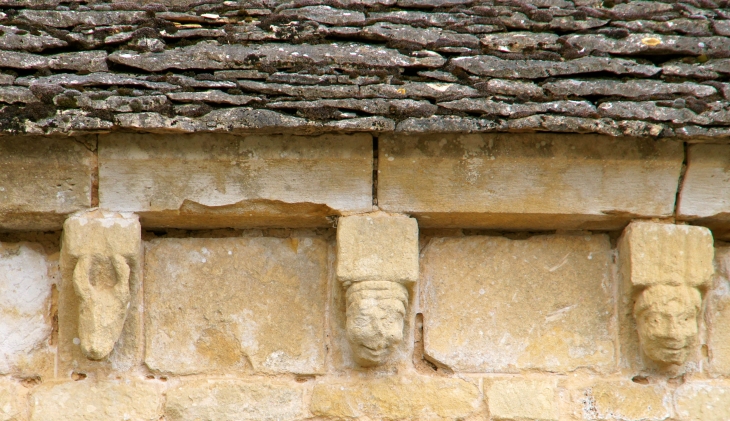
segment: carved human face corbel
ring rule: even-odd
[[[636,301],[634,311],[640,344],[645,356],[660,366],[684,365],[697,341],[698,331],[698,318],[701,306],[701,294],[697,289],[685,286],[676,286],[656,285],[643,290]]]
[[[396,345],[400,344],[404,338],[405,319],[408,302],[408,293],[405,287],[395,282],[381,281],[366,281],[357,283],[349,287],[346,294],[347,299],[346,326],[347,338],[351,348],[355,362],[364,367],[369,367],[383,364],[391,354]]]
[[[130,302],[130,267],[124,256],[117,254],[110,256],[97,253],[95,254],[85,254],[79,257],[73,272],[73,281],[74,289],[80,300],[78,332],[82,351],[88,358],[95,360],[103,359],[110,354],[123,329]]]

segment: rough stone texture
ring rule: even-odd
[[[228,238],[212,239],[198,238],[154,240],[147,245],[145,274],[146,332],[146,365],[157,372],[180,374],[234,372],[317,374],[324,371],[325,347],[325,309],[328,260],[328,246],[324,240],[314,237],[266,238]],[[191,294],[191,291],[204,291],[204,294]]]
[[[655,421],[664,420],[672,416],[671,400],[665,387],[660,385],[642,385],[625,380],[600,380],[580,388],[572,401],[576,411],[583,420],[636,420]]]
[[[552,82],[544,84],[542,88],[554,95],[561,97],[574,96],[588,96],[592,95],[615,96],[634,98],[650,98],[670,94],[687,94],[699,97],[706,97],[717,93],[716,89],[711,86],[701,85],[687,82],[681,83],[667,83],[656,81],[633,81],[623,82],[612,80],[595,80],[591,81],[573,80]]]
[[[706,383],[692,383],[681,386],[675,393],[675,402],[677,415],[680,419],[690,421],[722,421],[730,418],[730,384],[727,382],[710,382]]]
[[[405,284],[415,282],[418,278],[418,226],[416,220],[401,215],[391,216],[380,213],[351,216],[339,218],[337,229],[337,256],[336,275],[341,282],[382,281],[391,281]]]
[[[688,146],[687,159],[687,168],[679,196],[678,211],[679,218],[710,227],[717,238],[724,239],[730,239],[730,145],[702,144]]]
[[[472,57],[461,57],[453,59],[451,63],[455,66],[475,75],[512,79],[532,79],[599,72],[608,72],[620,75],[651,76],[659,72],[660,68],[649,65],[642,65],[635,62],[622,59],[613,59],[601,57],[589,57],[563,62],[536,60],[505,60],[490,56],[474,56]]]
[[[23,395],[22,388],[19,384],[7,378],[0,378],[0,421],[18,421],[25,420],[26,418],[25,400]]]
[[[51,230],[61,228],[65,215],[91,206],[91,200],[93,155],[83,142],[84,138],[50,138],[29,137],[25,138],[0,138],[0,219],[0,229],[20,229]]]
[[[61,255],[61,269],[68,277],[64,278],[64,295],[69,294],[68,284],[72,284],[78,303],[78,326],[77,333],[82,353],[89,359],[100,360],[106,358],[111,352],[120,338],[130,309],[133,313],[129,318],[128,335],[134,338],[133,347],[138,344],[140,332],[138,308],[131,305],[132,292],[139,292],[141,281],[141,227],[136,215],[127,215],[97,210],[71,216],[65,221]],[[64,296],[64,301],[72,299]],[[69,313],[68,318],[74,319]],[[61,311],[66,312],[65,306]]]
[[[162,398],[159,385],[154,382],[146,382],[125,380],[101,382],[96,383],[88,380],[79,382],[57,383],[45,384],[35,389],[30,397],[31,409],[31,421],[121,421],[125,420],[134,421],[157,421],[161,416]]]
[[[164,417],[169,421],[210,420],[223,421],[242,421],[246,420],[269,421],[303,419],[305,414],[303,401],[304,389],[298,385],[292,385],[263,379],[258,381],[224,380],[202,380],[186,382],[168,391]]]
[[[40,245],[31,243],[0,243],[0,338],[0,374],[14,374],[20,377],[47,377],[53,375],[54,356],[49,345],[51,330],[51,284],[57,281],[53,276],[52,263]],[[4,420],[13,418],[2,418],[3,403],[0,397],[0,419]]]
[[[730,322],[730,247],[715,247],[715,267],[716,271],[713,288],[708,295],[707,302],[707,315],[706,319],[708,326],[708,345],[710,357],[710,370],[715,373],[723,375],[730,375],[730,330],[726,329]]]
[[[424,351],[429,358],[456,371],[477,372],[514,372],[524,369],[537,369],[555,372],[568,372],[583,367],[607,371],[615,362],[613,338],[613,291],[609,267],[610,245],[607,237],[602,235],[585,236],[535,236],[525,240],[511,240],[501,237],[433,238],[421,253],[422,290],[421,309],[424,315]]]
[[[558,409],[556,398],[556,385],[554,381],[516,380],[495,380],[489,382],[485,393],[490,415],[496,420],[559,421]]]
[[[328,216],[371,210],[372,138],[368,135],[306,137],[294,136],[267,136],[195,135],[187,137],[152,135],[115,135],[100,139],[99,152],[100,170],[99,193],[101,207],[139,213],[143,225],[152,227],[169,226],[194,228],[256,225],[329,226]]]
[[[558,228],[615,229],[623,227],[633,216],[667,216],[672,215],[683,153],[680,143],[627,139],[618,142],[602,137],[539,135],[426,135],[420,136],[382,136],[379,142],[378,206],[384,211],[407,213],[417,217],[420,226],[480,227],[506,229],[554,229]]]
[[[465,419],[474,414],[480,409],[480,393],[475,385],[459,378],[389,376],[387,377],[353,381],[318,383],[314,388],[310,409],[315,416],[332,417],[337,419],[348,418],[393,419],[444,420]]]

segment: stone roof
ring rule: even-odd
[[[370,131],[379,132],[456,132],[537,131],[730,140],[730,0],[647,1],[545,0],[277,0],[200,1],[172,0],[162,3],[104,1],[0,0],[0,130],[5,134],[104,133],[114,131],[186,132],[285,132],[304,133]]]

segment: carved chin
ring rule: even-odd
[[[676,349],[668,348],[651,348],[645,350],[646,355],[655,362],[670,365],[680,365],[685,363],[688,357],[689,351],[688,347]]]
[[[366,367],[370,367],[380,365],[385,362],[391,351],[390,347],[378,350],[374,350],[361,345],[353,345],[353,355],[356,362],[360,365]]]

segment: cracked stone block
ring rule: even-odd
[[[715,247],[715,262],[716,274],[713,287],[707,297],[706,321],[708,326],[708,344],[710,359],[710,372],[722,375],[730,375],[730,329],[726,328],[730,325],[730,247]]]
[[[706,226],[712,229],[714,237],[718,239],[730,240],[730,144],[694,144],[689,146],[687,158],[687,168],[679,196],[678,218],[691,221],[695,224]]]
[[[208,420],[225,421],[244,421],[248,420],[265,421],[305,419],[304,390],[303,385],[283,383],[273,381],[259,382],[236,380],[209,380],[203,379],[184,383],[168,391],[165,412],[166,419],[170,421]]]
[[[325,348],[325,309],[328,272],[328,246],[324,239],[316,237],[273,238],[269,237],[245,238],[213,238],[157,239],[147,243],[145,275],[145,315],[146,349],[145,362],[149,368],[157,372],[179,374],[234,372],[317,374],[324,372]]]
[[[726,381],[714,381],[716,382],[698,383],[691,383],[685,384],[679,387],[675,394],[675,401],[678,418],[687,421],[722,421],[730,419],[730,382]]]
[[[633,138],[616,138],[595,135],[515,134],[462,135],[432,135],[419,136],[387,135],[379,139],[378,204],[381,210],[409,214],[417,218],[421,227],[474,227],[504,229],[620,229],[634,217],[656,217],[672,215],[683,156],[682,143]]]
[[[146,421],[158,421],[162,415],[162,398],[160,385],[155,382],[148,382],[129,380],[123,380],[96,382],[89,380],[61,383],[46,383],[34,390],[30,396],[31,412],[31,421],[104,421],[115,420]]]
[[[349,381],[321,383],[316,384],[312,394],[310,410],[316,416],[338,419],[352,418],[367,419],[415,419],[427,421],[465,419],[481,410],[481,396],[476,385],[465,380],[456,378],[388,376],[379,378],[359,379]]]
[[[615,328],[612,322],[614,310],[613,283],[610,269],[611,249],[608,237],[604,235],[545,235],[516,241],[501,237],[475,236],[448,238],[431,238],[421,253],[421,305],[424,323],[424,346],[426,357],[455,371],[476,372],[516,372],[529,369],[569,372],[584,367],[603,372],[615,365],[613,337]]]
[[[525,380],[501,379],[488,381],[485,388],[485,398],[488,404],[490,414],[495,420],[516,421],[559,421],[559,413],[556,398],[556,382],[547,380]]]
[[[88,138],[58,137],[53,138],[45,137],[6,137],[0,140],[0,220],[0,229],[25,230],[56,230],[61,228],[66,215],[91,206],[92,175],[94,163],[93,153],[80,141]]]
[[[55,354],[49,344],[52,328],[50,309],[51,305],[52,285],[58,281],[54,275],[57,263],[50,258],[39,244],[29,243],[0,243],[0,339],[0,374],[12,374],[22,377],[48,377],[53,376]],[[2,401],[0,397],[0,419],[2,419]]]
[[[204,228],[254,226],[330,226],[329,217],[349,212],[363,212],[372,210],[372,139],[370,135],[275,136],[192,135],[186,136],[140,134],[121,134],[102,137],[99,142],[99,191],[101,208],[138,213],[143,224],[148,227]]]

